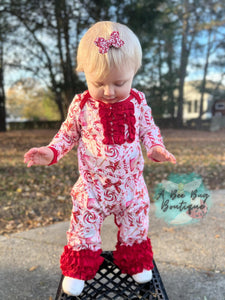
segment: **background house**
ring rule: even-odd
[[[210,120],[216,112],[221,111],[225,114],[225,87],[223,86],[218,89],[217,84],[211,81],[207,81],[206,86],[206,90],[203,96],[203,113],[202,120]],[[184,124],[191,120],[199,118],[200,109],[201,95],[201,81],[186,81],[184,88],[184,97],[183,116]],[[176,90],[174,94],[178,98],[178,91]]]
[[[199,83],[197,82],[188,82],[185,84],[184,91],[184,104],[183,115],[184,123],[192,119],[197,119],[199,116],[200,108],[201,94],[199,90],[200,89],[195,86]],[[213,96],[209,92],[205,92],[203,98],[203,111],[204,113],[202,117],[203,120],[210,119],[211,119],[212,115],[212,111],[211,110],[213,102]]]

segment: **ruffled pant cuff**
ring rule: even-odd
[[[151,270],[154,268],[153,261],[153,254],[150,240],[151,239],[147,238],[148,239],[139,244],[136,243],[131,246],[129,246],[121,245],[118,241],[116,248],[117,249],[113,252],[114,262],[117,266],[118,266],[122,273],[127,273],[125,274],[133,275],[141,272],[145,269],[146,270]]]
[[[100,256],[102,252],[102,250],[94,251],[88,249],[77,251],[75,251],[67,246],[65,246],[64,251],[61,257],[60,262],[60,266],[62,271],[62,275],[78,279],[85,280],[89,280],[94,278],[100,266],[104,260],[104,258]]]

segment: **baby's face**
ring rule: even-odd
[[[100,80],[97,79],[94,73],[85,72],[86,79],[88,87],[89,92],[92,98],[101,101],[105,103],[115,103],[122,100],[127,98],[130,94],[130,92],[134,75],[134,70],[129,68],[125,66],[121,66],[121,68],[113,68],[109,74],[104,78]]]

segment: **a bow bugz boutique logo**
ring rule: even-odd
[[[168,180],[165,180],[161,183],[156,186],[155,191],[154,197],[156,208],[156,216],[165,220],[169,224],[177,225],[188,224],[196,222],[200,220],[205,217],[209,210],[211,206],[211,197],[209,192],[204,185],[200,176],[194,173],[189,174],[171,174],[168,178]]]

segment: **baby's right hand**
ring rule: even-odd
[[[46,147],[41,147],[39,148],[33,148],[28,151],[24,156],[24,163],[27,163],[27,167],[31,167],[33,165],[48,165],[52,162],[54,155],[53,151],[50,148]]]

